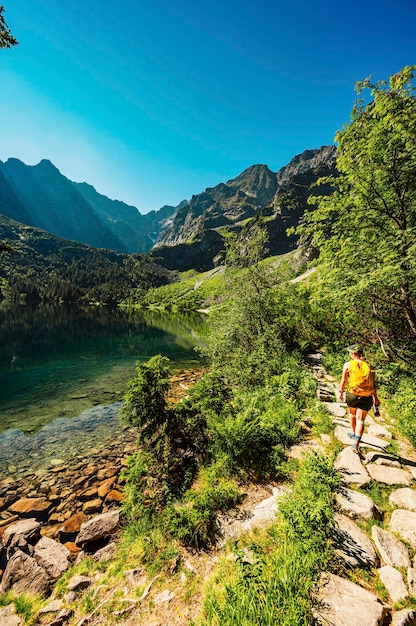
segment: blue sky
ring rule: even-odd
[[[265,163],[275,172],[299,152],[333,142],[335,132],[348,120],[355,97],[354,83],[372,74],[376,80],[386,78],[406,65],[416,63],[416,3],[412,0],[314,0],[256,0],[117,0],[4,0],[6,20],[20,46],[0,52],[0,161],[15,156],[31,166],[44,158],[50,159],[66,177],[77,182],[87,181],[103,194],[136,206],[142,213],[178,202],[239,174],[245,168],[256,163]]]

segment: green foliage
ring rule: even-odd
[[[278,474],[283,455],[282,447],[288,447],[299,438],[300,431],[299,422],[299,412],[294,404],[286,401],[282,396],[263,390],[251,392],[240,392],[236,394],[233,404],[234,408],[233,412],[211,424],[210,443],[212,453],[215,458],[221,458],[224,454],[228,460],[230,473],[246,473],[253,477]]]
[[[316,454],[306,455],[302,463],[293,491],[280,502],[279,508],[287,526],[288,534],[296,541],[301,542],[305,550],[321,549],[329,535],[333,522],[333,513],[332,508],[333,500],[332,495],[340,486],[340,476],[333,467],[332,460]]]
[[[133,294],[136,299],[151,287],[165,284],[173,279],[171,273],[150,262],[142,255],[117,254],[111,251],[63,240],[44,231],[29,227],[24,227],[24,236],[22,236],[22,226],[0,215],[0,225],[4,239],[1,245],[2,249],[8,248],[11,254],[2,254],[2,262],[0,268],[0,297],[9,301],[25,302],[54,301],[115,304],[120,302]]]
[[[11,33],[11,32],[6,22],[3,14],[4,12],[4,6],[0,4],[0,49],[6,48],[10,48],[13,46],[18,45],[18,42]]]
[[[292,493],[288,495],[280,511],[276,525],[252,542],[248,542],[245,548],[237,546],[232,550],[238,557],[236,561],[224,560],[211,581],[204,605],[204,615],[200,626],[244,626],[251,624],[294,626],[310,626],[314,623],[312,594],[320,573],[327,564],[331,555],[330,536],[333,525],[332,508],[333,490],[337,488],[338,481],[329,461],[314,454],[303,461]]]
[[[237,504],[240,498],[238,488],[233,482],[223,479],[209,480],[209,475],[205,473],[205,480],[208,476],[208,481],[199,488],[191,489],[186,492],[182,501],[172,504],[165,513],[164,520],[167,531],[186,545],[197,548],[206,548],[217,540],[218,531],[217,516],[218,511],[224,511]]]
[[[128,390],[121,413],[123,420],[132,425],[139,427],[143,438],[152,437],[168,420],[168,411],[166,403],[166,395],[169,385],[169,376],[171,371],[167,364],[169,359],[157,354],[146,363],[138,362],[136,368],[137,376],[128,382]]]
[[[314,296],[329,317],[338,309],[345,327],[353,326],[368,337],[380,340],[387,354],[397,356],[412,364],[416,359],[416,311],[414,305],[416,294],[416,103],[412,82],[416,66],[409,66],[390,78],[389,82],[383,81],[373,84],[370,79],[356,85],[358,93],[370,89],[372,101],[358,100],[353,108],[351,122],[337,133],[338,152],[337,167],[340,173],[338,178],[323,182],[333,184],[334,194],[310,199],[318,208],[307,213],[305,222],[297,232],[309,236],[320,252],[319,262],[323,269],[321,282]]]
[[[409,440],[413,446],[416,446],[416,376],[403,376],[396,381],[396,390],[388,402],[391,416],[395,419],[395,425]]]

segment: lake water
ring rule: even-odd
[[[53,430],[55,440],[60,430],[68,431],[68,420],[72,420],[76,438],[76,424],[80,417],[84,430],[85,422],[91,419],[96,427],[100,427],[100,415],[105,423],[111,422],[117,425],[119,404],[127,388],[127,382],[135,373],[136,361],[145,361],[155,354],[161,354],[170,358],[172,368],[190,368],[200,365],[201,359],[196,349],[201,340],[205,323],[203,317],[145,311],[127,311],[102,307],[84,308],[54,304],[32,307],[0,306],[0,455],[0,466],[9,463],[13,456],[13,446],[23,447],[30,456],[30,440],[34,443],[39,454],[39,440],[47,448],[48,432]]]

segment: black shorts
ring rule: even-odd
[[[372,408],[373,404],[373,396],[358,396],[348,391],[346,393],[346,402],[349,407],[354,408],[358,408],[368,412]]]

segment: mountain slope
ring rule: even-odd
[[[144,259],[141,255],[118,254],[113,251],[101,249],[60,238],[42,230],[22,224],[0,215],[0,239],[6,250],[12,250],[1,254],[0,277],[0,298],[23,301],[58,300],[96,302],[119,302],[131,294],[167,283],[171,280],[169,272]]]
[[[159,223],[175,211],[175,207],[164,207],[160,215],[154,212],[143,217],[136,208],[98,193],[92,186],[85,183],[74,183],[68,179],[47,159],[34,166],[28,166],[17,159],[9,159],[4,163],[0,162],[0,213],[17,221],[46,230],[51,233],[66,239],[88,244],[98,248],[105,248],[128,253],[145,252],[151,248],[158,234]]]
[[[270,242],[270,254],[275,255],[285,253],[296,247],[297,239],[286,235],[287,228],[297,225],[307,206],[307,199],[311,192],[311,186],[320,177],[335,173],[336,150],[334,146],[325,146],[316,150],[308,150],[292,159],[290,163],[274,174],[266,165],[252,165],[235,178],[206,190],[181,206],[171,220],[169,226],[160,232],[159,238],[151,253],[152,258],[169,268],[183,271],[191,268],[205,271],[222,262],[224,246],[224,236],[227,230],[237,231],[241,229],[245,221],[261,215],[265,220]],[[330,192],[321,188],[320,193]]]

